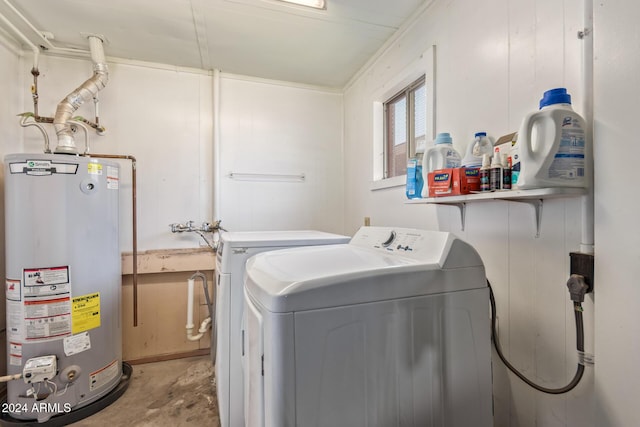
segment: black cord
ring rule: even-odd
[[[504,365],[519,378],[524,382],[533,388],[542,392],[550,394],[562,394],[568,392],[577,386],[583,376],[584,370],[584,365],[579,361],[575,375],[571,382],[565,386],[560,388],[548,388],[538,385],[527,378],[514,367],[505,357],[502,352],[499,342],[498,335],[496,331],[496,322],[497,312],[495,300],[492,288],[488,279],[487,283],[490,292],[491,314],[491,328],[492,340],[497,353]],[[576,347],[579,352],[584,352],[584,334],[582,312],[582,307],[580,302],[574,302],[574,306],[577,340]]]

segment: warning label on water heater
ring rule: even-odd
[[[66,356],[71,356],[91,349],[90,337],[88,332],[84,332],[79,334],[64,338],[63,343],[64,352]]]
[[[9,359],[10,365],[18,366],[22,366],[22,344],[17,342],[9,342]]]
[[[23,270],[24,286],[24,298],[51,296],[56,295],[69,294],[70,290],[69,279],[69,266],[57,266],[59,267],[26,269]]]
[[[24,302],[25,339],[29,341],[49,339],[65,336],[71,334],[71,305],[69,296],[64,298],[33,300]]]
[[[102,175],[103,173],[103,165],[98,163],[89,163],[88,162],[87,167],[88,174],[93,175]]]
[[[75,297],[74,296],[72,303],[72,331],[74,335],[92,329],[100,327],[100,292],[96,293]]]
[[[22,303],[16,302],[8,305],[10,334],[12,339],[19,341],[35,341],[48,340],[71,335],[71,305],[69,275],[69,266],[63,266],[52,267],[23,269],[22,292]]]
[[[117,190],[119,187],[119,183],[118,168],[110,166],[107,166],[107,189],[113,189]]]
[[[6,283],[5,291],[7,300],[16,301],[21,301],[21,280],[9,279],[7,278],[5,283]]]
[[[112,379],[120,374],[119,369],[119,365],[115,359],[108,365],[96,371],[89,374],[90,391],[93,391],[104,386],[108,385],[112,380]]]

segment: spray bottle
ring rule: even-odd
[[[502,163],[504,167],[502,173],[502,189],[506,190],[510,190],[512,187],[512,170],[511,172],[512,164],[512,160],[511,156],[507,156],[507,154],[502,154]]]
[[[500,151],[499,147],[496,147],[494,153],[490,169],[490,190],[493,191],[500,190],[502,187],[502,173],[503,167],[501,161]]]
[[[488,154],[483,154],[482,161],[482,166],[479,171],[480,187],[480,192],[486,192],[490,191],[490,158]]]

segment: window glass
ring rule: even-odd
[[[426,98],[425,77],[423,76],[384,103],[385,115],[385,141],[384,148],[385,170],[384,177],[389,178],[406,174],[406,167],[408,158],[414,156],[419,145],[423,146],[426,138]]]
[[[414,127],[413,138],[416,143],[414,147],[417,148],[422,144],[423,147],[426,142],[426,87],[423,80],[421,87],[420,85],[413,93],[414,97]]]

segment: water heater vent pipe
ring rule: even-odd
[[[106,86],[108,79],[108,68],[106,63],[102,41],[98,36],[88,36],[92,60],[94,64],[94,75],[76,89],[58,104],[53,122],[58,140],[58,144],[54,153],[78,154],[73,137],[73,133],[69,121],[76,110],[85,102],[94,99],[97,93]]]

